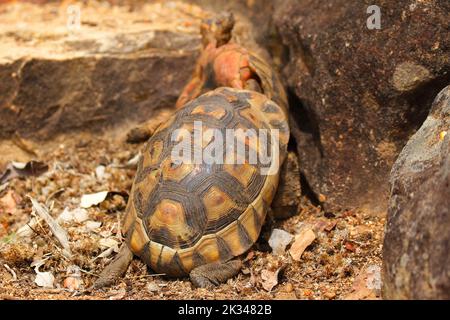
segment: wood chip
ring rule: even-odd
[[[299,234],[295,236],[295,240],[290,249],[290,253],[292,257],[295,261],[300,261],[300,259],[303,253],[308,246],[315,240],[316,236],[312,229],[303,229]]]

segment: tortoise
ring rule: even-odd
[[[231,14],[222,14],[214,19],[205,21],[201,29],[204,42],[204,49],[197,65],[193,78],[184,89],[177,102],[177,111],[151,132],[151,136],[143,149],[128,202],[123,227],[126,242],[115,259],[102,273],[94,285],[98,288],[108,285],[125,272],[134,254],[140,257],[153,271],[174,277],[188,276],[196,287],[212,287],[237,274],[243,264],[237,258],[247,251],[257,240],[278,186],[280,167],[286,157],[289,132],[286,95],[277,76],[266,62],[235,43],[228,43],[234,19]],[[276,166],[270,174],[265,174],[268,164],[261,161],[251,162],[224,141],[220,150],[214,153],[225,162],[202,162],[174,161],[174,149],[182,142],[196,136],[198,122],[205,133],[209,128],[225,136],[228,129],[257,130],[277,130],[280,139],[274,141],[269,139],[266,146],[255,142],[254,136],[238,135],[234,137],[246,147],[246,151],[254,150],[259,156],[264,148],[279,156],[279,161],[269,163]],[[213,141],[217,139],[215,134],[202,136],[193,143],[204,154]],[[180,134],[179,129],[184,129],[188,136]],[[230,156],[242,161],[228,161]]]
[[[182,91],[175,105],[176,109],[182,108],[185,104],[202,94],[222,86],[240,89],[247,89],[263,93],[270,99],[277,103],[288,117],[288,105],[286,93],[277,74],[265,60],[255,53],[236,43],[231,42],[231,32],[235,23],[234,16],[228,12],[224,12],[211,19],[203,20],[200,27],[202,37],[203,49],[194,69],[192,78]],[[147,141],[160,123],[164,122],[172,114],[164,110],[153,119],[136,128],[132,129],[128,134],[127,139],[128,143],[139,143]]]

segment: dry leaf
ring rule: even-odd
[[[262,282],[262,286],[265,290],[269,292],[278,284],[278,280],[280,273],[281,270],[285,268],[281,267],[276,270],[277,271],[262,270],[261,275]]]
[[[10,162],[7,166],[5,171],[0,178],[0,186],[6,182],[14,178],[19,177],[38,176],[44,173],[48,170],[48,165],[42,162],[36,161],[31,161],[26,163],[14,162]]]
[[[109,248],[119,246],[119,242],[117,240],[110,238],[103,238],[105,239],[101,239],[100,238],[99,245],[104,248]]]
[[[6,264],[4,264],[5,269],[7,269],[11,274],[13,282],[14,281],[18,280],[17,279],[17,275],[15,271],[10,267]]]
[[[38,286],[48,288],[53,288],[54,286],[54,281],[55,279],[51,272],[39,272],[38,269],[34,269],[37,274],[35,280],[35,282]]]
[[[45,259],[38,261],[31,264],[32,268],[33,266],[36,273],[35,282],[38,286],[46,288],[54,288],[54,282],[55,278],[51,272],[40,272],[39,269],[45,263],[46,259]]]
[[[102,223],[101,222],[93,221],[89,220],[88,222],[87,220],[85,225],[87,230],[92,231],[93,231],[101,227]]]
[[[104,238],[99,241],[99,243],[100,247],[107,248],[107,249],[94,258],[92,261],[94,261],[99,258],[105,258],[109,256],[114,252],[119,252],[119,242],[111,238]]]
[[[80,204],[81,208],[88,208],[95,205],[99,204],[105,200],[108,194],[108,191],[104,191],[100,192],[91,194],[86,194],[82,196]]]
[[[88,208],[99,204],[106,200],[107,198],[111,198],[115,195],[119,195],[122,196],[127,202],[128,197],[128,193],[124,191],[103,191],[96,193],[83,195],[81,199],[80,206],[82,208]]]
[[[314,232],[310,229],[309,229],[304,228],[299,234],[295,236],[295,240],[290,249],[290,253],[292,257],[295,261],[300,261],[300,259],[303,253],[308,246],[314,241],[316,237]]]
[[[101,253],[92,260],[94,261],[98,258],[106,258],[110,256],[113,252],[118,252],[119,248],[117,247],[111,247]]]
[[[95,170],[95,174],[97,178],[97,179],[102,180],[104,179],[105,175],[105,173],[106,167],[102,165],[98,165],[100,166],[97,166]]]
[[[29,237],[34,233],[33,229],[37,226],[38,222],[38,219],[34,217],[32,218],[31,218],[29,222],[23,226],[19,228],[17,232],[16,231],[16,236],[20,238],[24,238]]]
[[[74,222],[81,223],[89,219],[89,216],[87,210],[81,208],[77,208],[73,210],[69,210],[68,208],[65,208],[62,213],[58,216],[57,221],[60,222]]]
[[[55,219],[50,215],[45,207],[40,205],[35,199],[29,197],[31,201],[36,213],[48,224],[51,231],[63,248],[63,255],[70,259],[71,259],[72,255],[71,250],[69,244],[68,235],[66,231],[57,223]]]
[[[0,199],[0,203],[1,205],[4,209],[6,213],[11,213],[11,214],[15,212],[17,205],[21,200],[19,196],[12,190],[10,190],[1,198]]]
[[[114,167],[124,169],[137,169],[138,164],[142,155],[141,152],[138,152],[134,157],[127,161],[128,162],[124,165],[112,165],[112,167]]]
[[[369,300],[378,299],[380,294],[381,286],[381,268],[377,265],[371,265],[366,268],[363,268],[355,279],[352,287],[352,291],[343,298],[346,300]]]

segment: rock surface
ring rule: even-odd
[[[290,244],[294,237],[294,236],[284,230],[275,228],[276,229],[273,229],[272,233],[268,241],[269,244],[272,249],[273,254],[277,255],[281,255],[284,254],[286,247]]]
[[[176,2],[147,4],[140,7],[138,12],[130,10],[126,7],[114,7],[104,3],[91,2],[88,6],[80,6],[80,23],[78,28],[77,13],[69,12],[67,6],[52,3],[40,6],[24,3],[9,4],[0,6],[0,120],[0,138],[7,138],[16,132],[22,137],[50,138],[57,133],[88,128],[95,132],[101,128],[116,126],[125,121],[142,122],[152,115],[155,109],[173,105],[181,89],[190,77],[200,45],[198,32],[200,19],[206,14],[200,7]]]
[[[400,154],[392,169],[390,178],[391,190],[383,250],[384,265],[383,294],[386,299],[450,299],[450,160],[450,134],[446,134],[450,129],[450,86],[447,86],[435,99],[430,114],[420,129],[410,140]]]
[[[398,154],[413,132],[417,129],[427,116],[432,100],[441,89],[450,82],[449,72],[450,66],[448,51],[450,36],[447,28],[450,5],[449,1],[378,1],[381,11],[381,30],[369,30],[365,24],[370,15],[366,11],[371,2],[339,0],[325,3],[310,0],[278,1],[276,5],[275,21],[284,42],[289,47],[290,56],[284,69],[285,79],[293,94],[291,108],[298,128],[293,127],[293,134],[297,139],[301,168],[310,186],[327,210],[356,207],[363,207],[375,212],[384,212],[386,208],[389,171]]]

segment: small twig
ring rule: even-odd
[[[117,215],[117,231],[116,236],[119,240],[121,243],[123,240],[121,229],[121,219],[119,215]]]
[[[40,293],[57,294],[63,292],[69,292],[69,290],[64,288],[45,288],[41,289],[35,289],[34,291],[40,292]]]
[[[36,217],[36,222],[37,226],[39,226],[41,230],[43,235],[49,240],[49,244],[50,242],[58,251],[62,251],[61,250],[54,242],[55,242],[53,238],[49,235],[40,222],[40,221],[36,215],[34,213],[35,219]],[[42,233],[39,233],[35,230],[28,224],[27,224],[33,232],[34,232],[38,235]],[[64,253],[63,256],[64,258]]]
[[[54,239],[49,235],[40,222],[39,218],[33,211],[32,213],[36,220],[35,221],[37,226],[40,227],[40,228],[42,232],[40,233],[32,227],[31,226],[31,225],[27,223],[28,227],[30,227],[31,230],[38,235],[42,234],[48,239],[50,243],[53,243]]]
[[[15,271],[6,264],[4,264],[4,267],[11,273],[13,278],[12,281],[16,281],[17,279],[17,275]]]
[[[34,228],[34,227],[36,224],[40,225],[36,216],[33,218],[36,219],[32,222],[34,222],[32,227],[31,222],[31,221],[27,223],[26,222],[26,226],[28,226],[31,230],[33,232],[36,234],[38,234],[38,233]]]
[[[47,238],[49,241],[53,246],[61,255],[64,259],[69,260],[64,254],[63,250],[56,245],[54,239],[49,235],[41,224],[37,216],[35,214],[34,216],[35,220],[35,224],[41,228],[42,232],[43,233],[40,233],[36,230],[28,223],[26,224],[31,230],[33,232],[37,235],[39,235],[43,234],[45,238]]]
[[[57,195],[58,195],[63,192],[64,192],[65,189],[63,188],[61,188],[57,190],[50,194],[47,199],[45,204],[46,204],[47,207],[48,205],[50,200]]]
[[[164,273],[158,273],[160,274],[156,274],[142,275],[137,276],[130,278],[134,280],[136,279],[149,278],[160,276],[166,276],[166,274]]]
[[[85,270],[80,268],[79,271],[92,276],[99,277],[99,275]]]
[[[25,140],[16,132],[15,132],[11,140],[14,144],[27,153],[35,157],[38,157],[38,155],[29,142]]]
[[[134,157],[129,160],[128,160],[126,164],[119,164],[121,165],[111,164],[112,169],[113,168],[124,169],[137,169],[138,163],[142,155],[143,154],[139,151]]]

